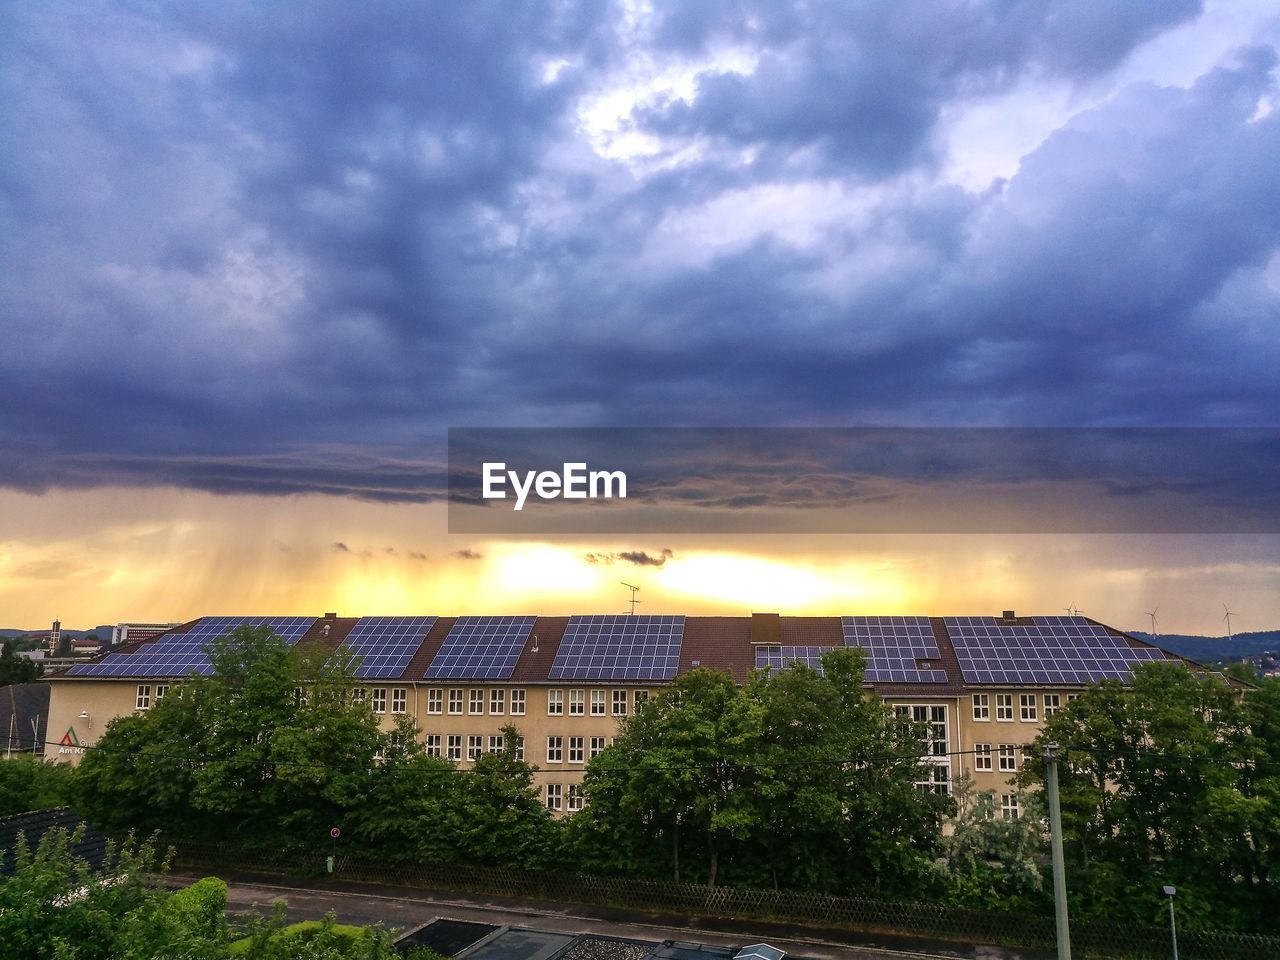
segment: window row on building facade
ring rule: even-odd
[[[1044,718],[1055,715],[1062,709],[1064,704],[1076,698],[1077,694],[1017,694],[1017,701],[1015,706],[1015,695],[1011,693],[974,693],[972,697],[972,718],[976,721],[990,721],[992,717],[992,697],[994,697],[995,719],[1001,722],[1012,722],[1016,719],[1025,722],[1039,722],[1042,704]]]

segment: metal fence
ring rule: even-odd
[[[903,934],[968,943],[1053,952],[1056,940],[1053,916],[971,909],[932,903],[901,903],[800,892],[743,889],[577,874],[521,871],[496,867],[426,863],[375,863],[338,855],[334,875],[344,880],[500,897],[522,898],[626,909],[681,917],[782,923],[870,933]],[[1073,954],[1078,960],[1165,960],[1171,955],[1169,931],[1165,928],[1097,921],[1079,921],[1071,926]],[[262,851],[251,858],[229,845],[175,842],[176,864],[185,868],[228,868],[275,876],[314,877],[326,874],[325,856]],[[1178,945],[1180,960],[1279,960],[1280,936],[1221,931],[1179,930]]]

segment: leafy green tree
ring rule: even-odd
[[[1040,797],[1035,794],[1019,794],[1020,818],[1005,819],[997,808],[994,790],[976,791],[970,776],[956,778],[953,789],[958,812],[941,844],[941,855],[937,863],[950,903],[977,908],[1044,909],[1048,903],[1041,864],[1047,851],[1045,820]]]
[[[207,885],[173,910],[167,907],[168,894],[153,877],[164,870],[151,843],[110,845],[101,869],[95,869],[71,852],[82,837],[83,827],[71,834],[59,828],[44,834],[34,851],[20,838],[10,875],[0,877],[0,943],[7,956],[44,960],[111,960],[155,957],[162,946],[175,950],[173,954],[216,958],[225,928],[216,893]],[[199,920],[192,929],[181,926],[183,918]],[[215,909],[221,925],[211,920]]]
[[[391,741],[367,706],[353,702],[355,664],[348,656],[330,656],[322,650],[305,654],[264,629],[240,628],[209,646],[212,677],[190,677],[147,712],[114,719],[95,748],[87,752],[76,778],[78,806],[90,819],[110,829],[160,829],[173,836],[219,838],[234,836],[249,847],[270,836],[272,844],[313,848],[326,841],[329,829],[368,794],[375,771],[375,759]]]
[[[1065,750],[1060,768],[1060,793],[1070,875],[1069,888],[1077,913],[1159,922],[1166,908],[1160,886],[1171,883],[1179,888],[1179,915],[1187,925],[1260,926],[1276,915],[1278,874],[1276,835],[1280,814],[1274,734],[1280,729],[1280,702],[1270,686],[1242,697],[1217,675],[1198,675],[1177,664],[1155,663],[1136,669],[1131,689],[1111,680],[1097,684],[1048,721],[1019,777],[1026,787],[1044,784],[1043,745],[1056,742]]]
[[[72,794],[72,768],[59,764],[45,762],[27,755],[21,755],[8,759],[0,760],[0,816],[63,806],[69,804]]]
[[[917,789],[923,731],[899,720],[879,698],[862,689],[865,662],[860,651],[840,649],[824,657],[822,674],[802,666],[756,675],[743,687],[725,675],[699,668],[680,678],[624,724],[615,743],[588,766],[585,787],[590,805],[573,819],[571,830],[579,854],[595,870],[627,869],[689,881],[889,894],[919,891],[933,874],[930,864],[940,833],[940,815],[950,807],[950,799]]]
[[[0,646],[0,687],[12,684],[29,683],[39,678],[43,672],[43,666],[38,662],[25,657],[16,656],[11,641],[4,641]]]
[[[455,794],[456,804],[450,812],[452,828],[458,847],[458,856],[464,863],[501,864],[528,869],[547,866],[554,854],[561,830],[542,801],[534,781],[534,768],[517,757],[518,729],[509,724],[503,727],[503,750],[498,753],[485,753],[480,756],[469,773],[461,774],[462,786]]]

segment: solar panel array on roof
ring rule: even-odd
[[[571,617],[558,649],[548,679],[649,680],[668,680],[674,678],[678,666],[685,622],[684,616],[579,616]]]
[[[76,665],[67,672],[70,676],[182,677],[194,672],[208,676],[213,670],[202,648],[215,639],[221,637],[240,627],[267,627],[290,644],[295,644],[315,622],[315,617],[207,617],[197,621],[186,633],[165,635],[142,646],[132,653],[111,653],[99,663]]]
[[[536,621],[535,616],[470,616],[457,619],[425,673],[425,678],[484,679],[509,679]]]
[[[423,639],[437,621],[437,617],[361,617],[342,643],[354,655],[361,658],[355,676],[363,678],[395,678],[400,676],[420,646]]]
[[[757,669],[772,668],[785,668],[797,661],[822,672],[821,658],[824,654],[835,648],[829,646],[757,645],[755,649],[755,665]]]
[[[845,645],[864,648],[867,656],[866,680],[871,682],[945,683],[949,680],[944,670],[932,667],[922,668],[916,660],[939,660],[941,655],[928,617],[906,616],[848,616],[841,619]]]
[[[1151,648],[1133,648],[1124,638],[1113,636],[1103,627],[1080,617],[1034,617],[1031,625],[1007,625],[993,617],[949,617],[944,620],[965,679],[971,683],[990,683],[1083,684],[1106,678],[1130,679],[1134,663],[1166,659],[1163,651]]]

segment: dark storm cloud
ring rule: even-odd
[[[1029,82],[1099,83],[1142,41],[1197,14],[1199,4],[1018,3],[678,4],[637,25],[619,8],[593,3],[498,5],[9,5],[0,16],[0,88],[7,124],[0,146],[0,483],[29,491],[108,484],[172,484],[223,493],[319,493],[389,501],[437,500],[446,488],[438,454],[446,425],[495,423],[1078,423],[1275,423],[1280,385],[1275,252],[1280,245],[1280,112],[1258,109],[1276,94],[1274,49],[1245,49],[1188,89],[1130,85],[1073,118],[1029,154],[1014,177],[977,193],[940,180],[948,112]],[[620,128],[657,140],[659,162],[626,164],[594,153],[588,111],[605,93],[640,83],[627,72],[646,58],[693,71],[692,99],[641,95]],[[811,235],[799,240],[769,218],[804,203]],[[727,45],[754,64],[735,73],[715,59]]]

